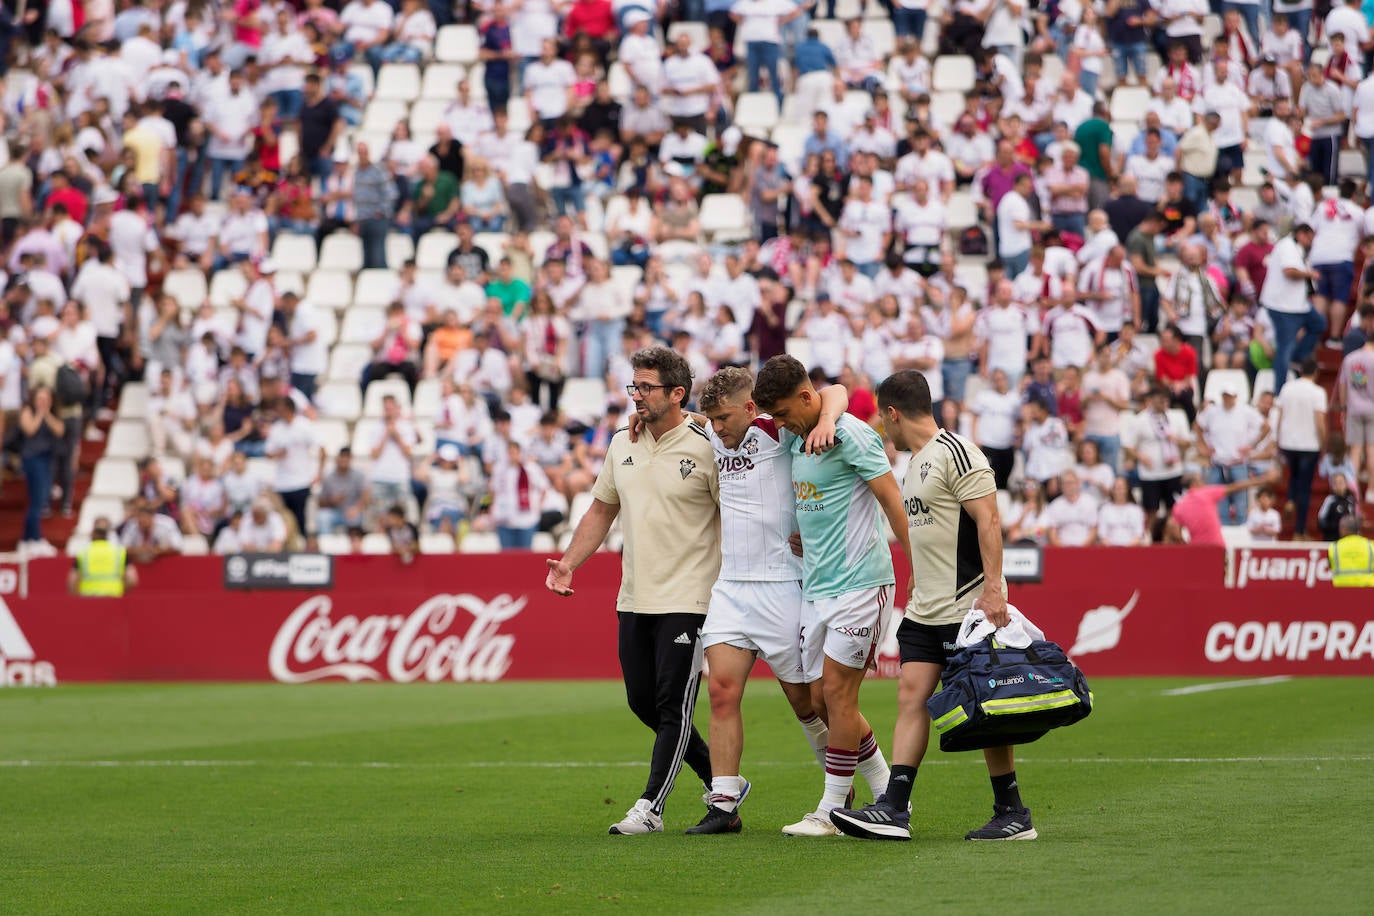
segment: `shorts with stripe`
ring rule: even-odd
[[[803,640],[803,664],[810,681],[821,677],[825,656],[852,669],[865,669],[871,664],[881,637],[884,618],[891,604],[893,585],[885,585],[814,600],[816,624],[806,629]]]
[[[814,621],[814,605],[803,598],[800,581],[739,581],[721,579],[713,586],[708,614],[702,627],[700,641],[704,648],[723,643],[755,653],[767,663],[779,680],[788,683],[808,683],[802,659],[802,633]]]

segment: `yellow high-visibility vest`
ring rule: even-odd
[[[124,574],[127,560],[126,549],[107,540],[97,540],[88,545],[77,558],[79,575],[78,594],[82,596],[123,597],[125,590]]]
[[[1347,535],[1329,546],[1328,556],[1333,576],[1332,584],[1337,587],[1367,587],[1374,588],[1374,542],[1360,535]]]

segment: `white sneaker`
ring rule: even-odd
[[[28,551],[30,555],[38,557],[54,557],[58,555],[58,551],[56,547],[45,540],[42,539],[28,543]]]
[[[86,431],[84,436],[85,441],[96,442],[105,441],[106,437],[104,432],[97,427],[91,426]]]
[[[97,411],[95,416],[96,420],[103,422],[111,422],[116,419],[116,413],[113,409],[106,407],[100,407]]]
[[[639,799],[622,820],[609,828],[609,834],[614,835],[638,835],[664,831],[661,817],[653,812],[651,802],[646,799]]]
[[[817,812],[812,812],[805,815],[801,821],[782,828],[782,833],[788,836],[817,837],[840,836],[840,831],[831,822],[828,817]]]

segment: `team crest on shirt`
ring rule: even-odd
[[[694,461],[690,459],[682,459],[679,466],[682,479],[686,480],[696,466]]]
[[[745,454],[750,456],[758,454],[759,447],[756,438],[748,437],[743,444],[742,449]]]
[[[919,470],[921,483],[925,482],[929,473],[932,468],[932,464],[928,461],[922,463]]]

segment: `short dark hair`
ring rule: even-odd
[[[1053,412],[1047,399],[1041,395],[1036,395],[1028,399],[1027,404],[1029,406],[1037,407],[1052,416]]]
[[[915,418],[933,415],[933,405],[931,391],[927,380],[921,372],[914,370],[902,370],[887,377],[879,386],[876,393],[879,410],[885,410],[889,407],[893,407],[901,414],[909,418]]]
[[[760,369],[754,385],[754,400],[761,410],[769,410],[780,401],[791,396],[804,387],[809,384],[808,372],[801,362],[791,355],[782,354],[771,357]]]
[[[672,390],[679,387],[683,389],[683,394],[677,403],[685,403],[692,389],[692,371],[685,357],[675,351],[663,346],[654,346],[641,349],[632,354],[630,362],[634,370],[657,371],[661,385],[666,386],[665,393],[672,401]]]
[[[1318,371],[1318,363],[1316,359],[1312,357],[1308,357],[1300,364],[1300,376],[1305,377],[1316,375]]]
[[[753,388],[753,379],[751,373],[746,369],[734,366],[727,366],[716,371],[707,381],[698,399],[698,407],[703,413],[715,410],[725,402],[730,401],[742,394],[750,394]]]

